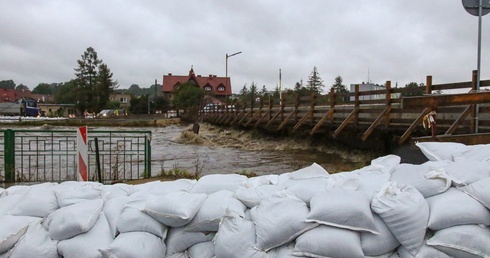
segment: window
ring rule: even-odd
[[[128,101],[126,97],[120,97],[120,98],[119,102],[122,103],[128,103]]]
[[[225,87],[221,85],[218,87],[218,91],[220,92],[224,92],[225,91]]]
[[[207,84],[204,88],[205,91],[211,91],[212,89],[212,87],[208,85]]]

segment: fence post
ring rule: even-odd
[[[4,156],[5,172],[5,180],[7,183],[11,183],[15,182],[15,133],[12,129],[8,129],[4,131],[4,152],[5,158]]]
[[[427,77],[426,75],[426,92],[424,93],[428,94],[431,94],[432,92],[432,76],[428,75]]]
[[[145,149],[146,151],[144,152],[148,155],[145,156],[145,172],[143,176],[144,178],[148,178],[151,177],[151,150],[150,139],[146,139]]]

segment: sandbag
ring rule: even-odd
[[[466,186],[463,186],[458,188],[478,201],[483,204],[486,208],[490,209],[490,177],[488,177],[473,183]]]
[[[467,148],[466,144],[451,142],[418,142],[415,144],[430,161],[441,161],[445,160],[449,161],[453,161],[453,155],[460,153],[466,150]]]
[[[101,190],[94,185],[87,185],[83,186],[69,185],[59,184],[61,185],[54,190],[58,203],[59,207],[63,207],[78,203],[82,201],[100,199],[101,197]]]
[[[203,242],[210,241],[215,237],[215,233],[205,232],[190,232],[185,230],[185,227],[179,227],[177,228],[173,227],[169,229],[165,242],[167,247],[166,251],[166,255],[169,256],[186,250],[195,244]]]
[[[297,238],[293,253],[295,256],[318,257],[350,257],[348,258],[364,257],[358,232],[345,229],[321,225],[304,233]]]
[[[373,217],[376,230],[380,234],[373,234],[369,232],[360,232],[361,245],[363,252],[366,256],[377,256],[389,253],[395,250],[400,244],[399,242],[387,226],[385,222],[377,214],[373,214]]]
[[[10,212],[17,204],[22,198],[23,196],[23,194],[13,194],[11,195],[7,195],[0,197],[0,216],[6,215],[10,213]]]
[[[258,205],[261,201],[270,197],[274,193],[286,189],[286,187],[282,185],[263,184],[252,188],[243,188],[236,191],[233,196],[240,201],[249,208],[252,208]]]
[[[191,193],[179,190],[180,191],[170,192],[166,194],[150,197],[143,210],[143,211],[165,225],[172,227],[180,227],[186,225],[192,220],[207,198],[207,194],[201,194]]]
[[[365,169],[379,171],[387,175],[390,175],[400,163],[401,159],[402,158],[396,155],[390,154],[389,155],[383,156],[372,160],[370,166],[365,167]]]
[[[30,187],[16,206],[10,211],[9,215],[28,216],[33,216],[43,218],[47,216],[52,212],[59,208],[58,202],[54,190],[56,184],[48,183],[42,183],[44,184],[35,185]]]
[[[453,257],[464,258],[469,257],[473,258],[476,257],[490,257],[490,228],[477,225],[460,225],[437,231],[431,239],[427,240],[427,245],[431,246]]]
[[[310,204],[310,200],[314,195],[327,188],[329,179],[326,177],[317,177],[319,178],[296,179],[289,179],[281,185],[285,186],[286,190],[292,193],[297,197],[308,205]]]
[[[276,248],[272,249],[268,252],[267,251],[268,257],[269,258],[297,258],[298,256],[293,255],[294,248],[296,241],[295,243],[294,241],[290,243],[285,245],[280,246]]]
[[[448,176],[443,169],[439,168],[433,168],[428,164],[415,165],[411,164],[400,164],[394,171],[391,175],[390,180],[403,184],[411,185],[421,193],[425,198],[441,193],[445,192],[451,185],[451,181]]]
[[[118,184],[110,185],[105,185],[101,187],[101,195],[104,200],[107,200],[115,197],[124,196],[129,196],[135,191],[133,185],[131,185],[120,183],[116,183]]]
[[[419,251],[415,256],[410,253],[402,246],[398,248],[397,252],[400,258],[448,258],[452,258],[452,257],[441,251],[433,247],[426,244],[424,244],[420,249]]]
[[[130,206],[126,206],[123,210],[120,217],[117,221],[116,230],[121,233],[132,232],[146,232],[151,233],[161,238],[165,238],[167,233],[168,227],[158,221],[146,213],[135,207]]]
[[[233,192],[237,191],[241,187],[247,182],[248,178],[244,175],[232,174],[213,174],[207,175],[201,177],[194,186],[190,192],[195,193],[200,193],[211,194],[215,192],[223,190],[227,190]]]
[[[451,188],[444,193],[430,197],[426,199],[430,208],[430,214],[428,222],[428,227],[432,230],[438,230],[458,225],[471,224],[479,224],[490,225],[490,211],[479,202],[463,192],[455,188]]]
[[[227,210],[223,216],[221,221],[219,230],[216,235],[214,240],[215,246],[215,252],[216,258],[238,258],[249,257],[257,258],[261,257],[265,258],[267,257],[265,253],[255,249],[253,246],[256,240],[255,227],[253,222],[245,220],[237,213]]]
[[[488,144],[479,144],[475,145],[467,145],[464,147],[453,153],[453,159],[455,162],[462,161],[475,161],[486,162],[490,161],[490,145]]]
[[[100,213],[100,215],[96,223],[88,232],[81,234],[69,239],[58,241],[58,253],[65,258],[78,258],[82,257],[87,258],[101,258],[102,256],[98,250],[99,249],[107,247],[113,240],[112,234],[108,223],[105,217],[104,213]]]
[[[270,175],[262,175],[249,178],[248,179],[243,185],[244,188],[255,188],[259,186],[266,185],[274,185],[278,184],[279,175],[272,174]]]
[[[190,258],[214,258],[215,256],[215,246],[213,242],[214,241],[208,241],[204,242],[198,243],[192,246],[188,249],[188,254]]]
[[[305,220],[307,222],[315,222],[319,224],[326,225],[358,231],[371,232],[369,233],[378,234],[374,222],[370,206],[372,200],[362,192],[347,190],[339,188],[333,188],[331,189],[327,189],[313,196],[310,205],[311,209]]]
[[[40,218],[36,217],[26,216],[21,216],[5,215],[0,217],[0,253],[4,253],[11,249],[24,234],[26,233],[30,223],[40,221]]]
[[[233,197],[233,192],[226,190],[222,190],[213,193],[209,195],[202,205],[199,210],[190,223],[186,226],[185,230],[190,231],[199,231],[203,232],[210,231],[218,231],[220,221],[222,217],[227,209],[238,214],[243,217],[246,206],[240,201]]]
[[[178,180],[170,181],[164,181],[153,184],[150,185],[149,189],[146,190],[147,193],[154,195],[163,195],[169,193],[180,191],[189,192],[193,187],[197,181],[198,180],[192,179],[176,179]]]
[[[121,215],[127,201],[129,197],[124,195],[114,197],[105,201],[104,204],[103,211],[107,219],[111,229],[111,232],[114,238],[116,237],[119,232],[117,230],[117,223]]]
[[[309,210],[305,202],[299,199],[288,191],[282,191],[274,194],[268,199],[263,201],[258,205],[251,209],[252,220],[256,226],[256,242],[255,247],[259,250],[267,252],[271,249],[294,241],[297,236],[317,226],[317,223],[305,222],[309,212]]]
[[[311,164],[313,165],[299,169],[288,174],[289,179],[299,180],[303,179],[322,178],[327,178],[329,177],[329,173],[322,167],[316,163]]]
[[[147,257],[158,258],[158,257],[165,258],[166,247],[162,239],[150,233],[144,232],[128,232],[119,234],[107,247],[98,249],[104,258],[117,258],[115,257],[134,258]]]
[[[31,223],[28,228],[26,233],[22,236],[14,247],[8,252],[8,257],[13,258],[37,257],[50,258],[59,258],[57,247],[58,241],[54,240],[49,237],[48,233],[45,228],[41,225],[40,221],[36,221]]]
[[[380,216],[397,239],[409,252],[415,255],[421,247],[423,243],[426,231],[427,224],[429,216],[429,207],[424,197],[413,187],[409,185],[399,185],[395,182],[389,182],[384,185],[372,200],[371,205],[372,210]]]
[[[54,240],[64,240],[89,231],[98,219],[103,207],[103,202],[100,198],[96,200],[89,200],[61,208],[53,212],[47,217],[43,223],[43,226],[48,229],[50,238]]]
[[[485,162],[468,160],[460,160],[462,161],[454,162],[443,167],[445,171],[455,186],[461,186],[470,184],[485,178],[490,177],[490,164]]]

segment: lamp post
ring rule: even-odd
[[[225,77],[227,81],[227,84],[228,84],[228,80],[229,82],[228,77],[228,58],[242,53],[242,51],[240,51],[235,53],[234,53],[230,55],[226,54],[226,73]],[[225,86],[229,87],[229,85],[228,85]]]

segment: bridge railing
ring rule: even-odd
[[[77,130],[34,130],[9,129],[0,131],[3,136],[0,140],[0,183],[60,182],[70,180],[77,180],[78,166],[77,168],[78,153],[76,144]],[[151,131],[98,131],[94,130],[87,133],[88,162],[88,180],[110,183],[151,176]],[[101,178],[98,177],[99,166]]]
[[[472,81],[432,85],[432,76],[427,76],[425,85],[418,87],[391,88],[391,82],[387,81],[382,90],[359,91],[359,85],[356,85],[354,92],[335,92],[332,88],[328,94],[312,94],[308,96],[300,96],[289,93],[283,93],[281,97],[273,95],[261,96],[250,99],[234,100],[223,105],[237,107],[232,110],[225,108],[218,108],[212,112],[201,113],[199,120],[217,124],[239,125],[247,127],[264,127],[270,130],[292,129],[293,132],[299,129],[309,129],[310,135],[327,131],[336,137],[346,129],[350,128],[356,131],[361,130],[361,139],[364,140],[372,134],[375,128],[381,127],[397,132],[401,144],[412,135],[418,136],[427,134],[421,124],[423,119],[430,111],[437,111],[437,132],[444,135],[465,134],[479,132],[490,132],[490,91],[482,90],[476,93],[476,76],[474,71]],[[490,79],[479,82],[481,87],[490,86]],[[446,100],[448,96],[457,96],[451,100]]]

